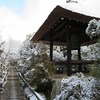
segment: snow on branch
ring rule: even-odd
[[[86,30],[86,34],[92,39],[93,37],[100,36],[100,20],[98,21],[95,19],[91,20],[88,24],[88,26]]]

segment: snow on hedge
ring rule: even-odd
[[[95,100],[95,96],[96,98],[97,94],[100,95],[100,91],[96,91],[96,86],[97,80],[95,78],[91,77],[85,77],[82,73],[78,73],[74,76],[72,76],[66,79],[62,79],[61,84],[61,90],[60,94],[56,96],[54,100],[93,100],[93,99]]]

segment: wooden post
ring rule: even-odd
[[[51,38],[50,43],[50,59],[52,62],[53,58],[53,42]]]
[[[81,51],[79,46],[78,53],[78,60],[81,60]],[[78,68],[79,72],[82,72],[82,67],[80,63]]]
[[[68,30],[67,32],[67,74],[69,77],[72,73],[72,69],[71,58],[71,34]]]

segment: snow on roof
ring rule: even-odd
[[[87,5],[79,3],[70,2],[70,3],[61,4],[59,5],[65,9],[70,10],[70,11],[82,14],[93,17],[97,17],[100,18],[100,14],[94,11],[92,10],[94,9],[89,9],[91,8],[87,6]]]

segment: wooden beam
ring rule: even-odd
[[[63,29],[65,27],[66,23],[66,21],[63,21],[60,25],[56,25],[58,26],[54,29],[54,32],[58,32],[58,31]],[[56,26],[55,24],[54,26]]]
[[[81,51],[79,46],[78,51],[78,60],[81,60]],[[79,63],[79,67],[78,68],[79,72],[82,72],[82,68],[81,63]]]
[[[87,46],[98,42],[98,38],[94,39],[90,39],[92,40],[86,42],[86,41],[80,45],[83,46]]]
[[[91,60],[73,60],[70,62],[73,62],[71,63],[75,65],[79,64],[86,65],[88,64],[92,64],[99,61]]]
[[[71,35],[69,29],[67,31],[67,66],[66,64],[67,68],[67,74],[69,77],[72,73],[72,69],[71,60]]]
[[[50,43],[50,59],[52,62],[53,58],[53,40],[51,38]]]
[[[66,27],[60,32],[54,32],[54,34],[52,35],[54,35],[52,39],[54,40],[58,37],[59,37],[67,32],[67,27]],[[84,32],[84,29],[83,28],[73,27],[69,26],[71,31],[70,30],[70,34],[73,32],[81,32],[79,31]]]
[[[94,64],[95,62],[100,63],[100,61],[90,60],[71,60],[71,64],[73,65],[77,65],[81,64],[81,65]],[[54,63],[57,65],[67,65],[67,62],[65,61],[59,61]]]

